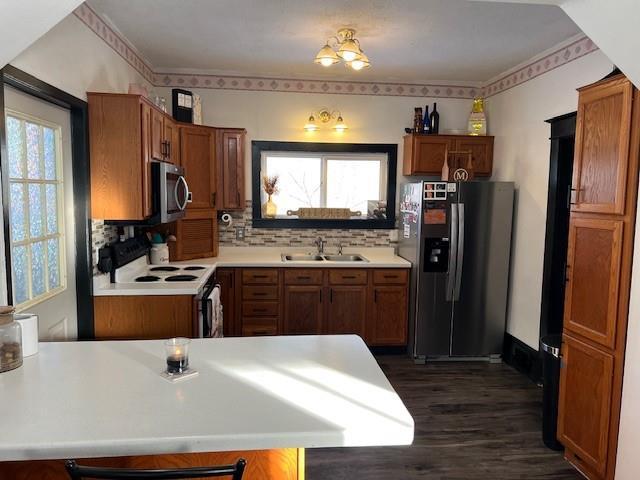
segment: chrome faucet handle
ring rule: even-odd
[[[342,255],[343,253],[343,244],[340,242],[339,241],[337,245],[338,251],[338,255]]]
[[[314,242],[314,243],[317,247],[318,254],[323,254],[324,252],[324,247],[326,243],[327,242],[321,238],[323,237],[319,236]]]

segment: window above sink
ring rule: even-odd
[[[361,144],[253,141],[252,146],[252,210],[253,226],[263,228],[395,228],[395,204],[397,145],[389,144]],[[263,178],[278,176],[278,193],[272,196],[272,201],[275,205],[275,217],[269,217],[265,214],[263,205],[269,199],[263,187]]]

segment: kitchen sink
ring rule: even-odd
[[[344,262],[369,262],[366,258],[361,255],[357,254],[344,254],[342,255],[324,255],[324,257],[327,261]]]
[[[283,261],[288,262],[294,262],[309,261],[313,262],[318,261],[322,261],[324,260],[323,256],[319,255],[311,254],[282,254],[281,257]]]

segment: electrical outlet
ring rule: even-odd
[[[235,227],[236,236],[236,240],[244,240],[245,238],[245,228],[243,227]]]

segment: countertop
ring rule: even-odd
[[[295,336],[207,339],[192,340],[190,363],[200,375],[173,384],[160,376],[164,366],[163,341],[41,342],[39,354],[25,359],[22,368],[0,374],[0,395],[4,409],[0,451],[0,461],[26,460],[288,448],[407,445],[413,441],[415,423],[362,340],[354,335],[335,336]]]
[[[221,247],[218,256],[181,262],[170,262],[174,265],[181,264],[211,266],[213,270],[218,267],[270,267],[299,268],[411,268],[411,263],[401,257],[396,255],[393,248],[381,247],[366,248],[355,247],[345,248],[343,253],[358,253],[366,258],[369,262],[355,262],[315,261],[289,262],[283,261],[281,257],[282,253],[314,253],[313,247]],[[101,274],[93,277],[93,296],[145,295],[196,295],[206,280],[191,283],[183,282],[170,284],[154,283],[144,283],[110,284],[108,275]],[[334,253],[332,249],[327,249],[327,253]]]

